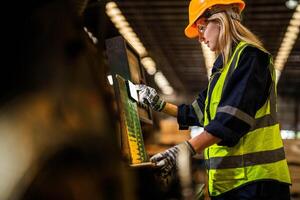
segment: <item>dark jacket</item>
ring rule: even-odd
[[[262,51],[257,48],[251,46],[247,46],[242,53],[236,69],[235,69],[226,86],[219,105],[221,107],[229,105],[237,108],[254,118],[255,114],[265,103],[269,96],[269,92],[272,81],[271,74],[268,67],[269,63],[269,54]],[[231,115],[222,112],[218,112],[215,117],[208,125],[204,127],[206,131],[222,140],[218,145],[233,146],[238,143],[239,139],[249,131],[251,127],[243,121]],[[178,114],[177,118],[180,129],[188,129],[189,126],[201,126],[198,118],[192,105],[181,104],[178,108]],[[205,102],[207,94],[207,88],[201,92],[196,100],[198,105],[204,114]],[[212,75],[223,67],[222,57],[218,56],[212,69]],[[221,73],[217,73],[210,85],[210,91],[214,91],[212,89],[215,85]]]

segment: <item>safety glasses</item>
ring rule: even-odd
[[[198,19],[195,23],[195,25],[198,31],[199,37],[203,37],[203,35],[207,27],[210,22],[214,22],[217,20],[211,19],[213,20],[209,20],[205,18],[202,18]]]
[[[198,31],[199,36],[202,37],[206,29],[209,22],[208,20],[204,18],[202,18],[198,19],[195,23],[195,25]]]

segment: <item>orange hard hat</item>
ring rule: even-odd
[[[208,9],[216,5],[227,5],[236,4],[241,12],[244,8],[245,7],[245,3],[241,0],[191,0],[189,6],[189,23],[185,30],[185,35],[190,38],[194,38],[194,37],[198,36],[198,31],[194,24],[199,17]]]

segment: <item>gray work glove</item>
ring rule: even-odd
[[[161,153],[156,154],[150,158],[150,161],[156,164],[156,166],[160,168],[160,176],[164,178],[171,174],[177,167],[177,160],[179,153],[179,152],[183,150],[183,148],[186,148],[189,155],[187,156],[193,156],[197,153],[196,152],[192,146],[188,141],[186,141],[182,143],[170,148],[165,151]]]
[[[159,95],[157,93],[155,89],[145,85],[144,85],[141,84],[136,86],[138,91],[139,97],[139,101],[142,103],[149,105],[153,110],[161,112],[160,111],[165,107],[166,103],[163,99],[161,99]]]

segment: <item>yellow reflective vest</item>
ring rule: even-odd
[[[265,103],[256,113],[254,118],[237,108],[231,106],[217,107],[222,97],[222,93],[228,78],[236,68],[241,54],[243,50],[248,44],[244,42],[240,42],[235,49],[229,61],[222,70],[219,78],[212,91],[207,92],[211,94],[210,98],[207,97],[205,103],[204,122],[204,126],[209,125],[209,120],[213,120],[217,112],[223,112],[234,116],[239,119],[244,121],[251,125],[250,131],[242,137],[236,145],[232,147],[222,146],[215,144],[205,149],[204,156],[208,171],[208,188],[210,196],[216,196],[253,181],[260,180],[275,180],[290,184],[291,182],[280,133],[279,125],[276,116],[276,91],[275,72],[271,57],[270,58],[269,68],[272,76],[272,83],[269,97]]]

